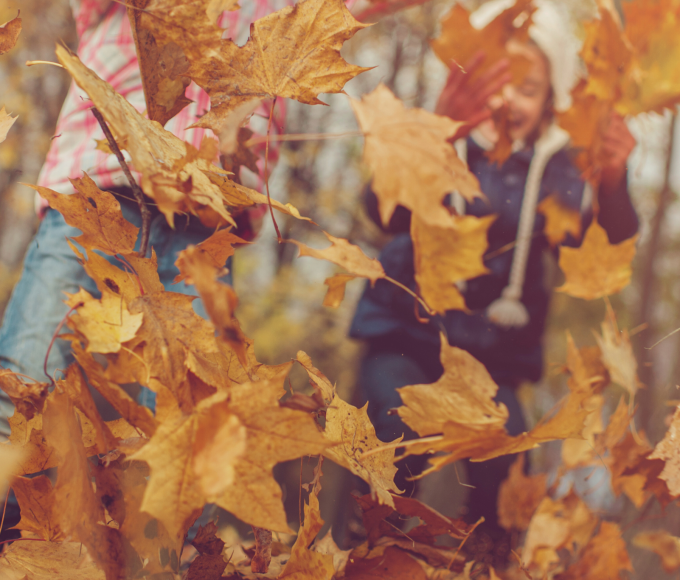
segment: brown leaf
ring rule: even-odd
[[[358,101],[350,101],[360,127],[365,134],[364,161],[369,168],[373,178],[372,187],[379,200],[379,212],[384,225],[388,224],[397,205],[404,206],[429,225],[435,225],[445,228],[451,227],[451,218],[449,212],[442,202],[445,196],[454,191],[458,191],[469,201],[482,196],[477,179],[459,158],[448,140],[454,136],[461,124],[446,117],[434,115],[422,109],[408,109],[383,85],[379,85],[375,90]]]
[[[542,201],[537,207],[537,211],[545,216],[545,220],[544,233],[551,247],[555,247],[566,239],[568,235],[572,235],[575,239],[579,240],[581,233],[581,216],[579,211],[567,207],[560,203],[559,197],[555,194],[551,194]],[[581,119],[580,123],[584,123]]]
[[[22,382],[17,374],[9,370],[0,368],[0,387],[11,400],[16,410],[28,420],[32,419],[35,414],[43,411],[45,401],[49,393],[48,388],[50,383],[27,382]]]
[[[300,252],[299,257],[307,256],[323,260],[327,260],[346,269],[353,275],[367,278],[373,283],[377,280],[385,277],[385,273],[381,263],[376,259],[370,258],[357,246],[350,243],[346,240],[341,238],[337,238],[325,232],[324,233],[332,245],[324,250],[317,250],[295,240],[287,240],[299,248]]]
[[[604,578],[619,579],[624,578],[619,572],[626,571],[632,572],[633,568],[626,548],[626,544],[621,535],[621,531],[618,525],[611,522],[602,522],[599,532],[588,544],[581,555],[580,559],[563,573],[559,575],[559,580],[599,580]]]
[[[264,574],[268,571],[272,556],[272,541],[273,535],[271,531],[256,527],[252,528],[255,541],[255,552],[251,561],[251,572],[258,573]]]
[[[59,541],[64,539],[64,534],[60,525],[59,516],[55,510],[55,502],[53,486],[49,478],[43,474],[33,478],[15,477],[12,481],[12,489],[16,496],[21,512],[21,519],[16,529],[32,532],[44,539],[50,541]]]
[[[217,528],[214,522],[210,522],[204,526],[200,526],[192,543],[193,546],[198,550],[199,554],[192,562],[187,573],[187,580],[218,580],[226,568],[227,564],[221,555],[225,544],[220,538],[216,536]]]
[[[332,308],[338,308],[345,296],[346,284],[357,277],[357,276],[349,274],[338,274],[326,279],[324,283],[328,288],[327,292],[324,298],[323,305]]]
[[[314,367],[310,358],[306,353],[299,351],[296,359],[306,370],[312,383],[321,394],[327,406],[325,427],[323,432],[325,439],[334,444],[323,451],[323,455],[361,478],[369,484],[381,503],[395,507],[391,492],[400,493],[394,482],[397,469],[394,465],[394,450],[387,450],[373,454],[365,458],[361,456],[368,451],[379,448],[384,444],[376,437],[375,430],[368,417],[366,405],[359,409],[345,402],[338,397],[329,381],[319,370]]]
[[[0,556],[0,567],[3,572],[3,580],[105,580],[105,574],[97,567],[88,553],[87,548],[78,542],[66,542],[62,543],[31,541],[18,541],[5,548]]]
[[[220,270],[224,268],[229,257],[235,254],[234,244],[247,244],[251,243],[242,239],[234,234],[229,230],[224,229],[216,232],[195,247],[206,254],[210,262],[216,269]],[[185,272],[186,266],[183,257],[185,252],[180,252],[175,264],[181,273],[175,277],[173,283],[177,283],[185,280],[188,285],[193,283]]]
[[[605,230],[594,220],[586,231],[580,248],[560,247],[559,265],[566,277],[565,283],[556,290],[578,298],[590,300],[618,293],[629,284],[632,272],[631,265],[636,249],[637,235],[614,245],[610,244]]]
[[[502,483],[499,489],[498,502],[498,509],[499,523],[507,530],[516,530],[523,531],[528,528],[532,517],[537,508],[547,493],[547,474],[528,476],[524,474],[525,455],[521,454],[510,468],[509,475]]]
[[[18,117],[18,116],[13,117],[7,113],[4,106],[0,110],[0,144],[5,140],[10,129]]]
[[[32,186],[50,205],[50,207],[60,212],[68,224],[81,230],[83,234],[73,239],[87,250],[96,249],[109,255],[133,253],[139,230],[123,217],[120,204],[113,194],[100,190],[85,172],[82,179],[72,179],[71,182],[76,192],[72,194],[60,194],[44,187]]]
[[[531,24],[531,15],[535,9],[530,0],[520,0],[501,13],[482,29],[474,28],[470,22],[470,12],[457,3],[442,20],[440,36],[430,43],[435,53],[446,66],[454,64],[465,66],[480,49],[484,50],[486,57],[482,65],[473,78],[477,78],[502,58],[510,59],[514,83],[519,85],[529,70],[528,60],[507,51],[508,44],[511,40],[520,43],[526,43],[529,39],[528,31]],[[521,22],[521,26],[516,26],[514,22]]]
[[[222,38],[223,32],[200,4],[189,4],[171,0],[154,0],[146,7],[150,13],[141,16],[142,25],[152,32],[157,40],[177,43],[184,51],[191,64],[188,75],[211,96],[211,110],[195,125],[213,129],[218,133],[222,130],[230,113],[243,104],[258,99],[280,97],[291,98],[307,104],[324,104],[317,98],[320,93],[340,93],[345,83],[367,69],[346,63],[339,54],[343,43],[367,25],[360,23],[353,18],[342,0],[305,0],[257,20],[251,27],[250,39],[242,48],[231,40]]]
[[[661,559],[662,566],[668,574],[680,569],[680,539],[663,530],[657,531],[649,531],[638,533],[633,540],[633,545],[656,553]]]
[[[382,580],[386,578],[397,580],[426,580],[427,576],[417,561],[404,551],[395,547],[389,547],[372,557],[364,559],[351,556],[345,570],[345,580]]]
[[[414,215],[411,220],[411,235],[414,245],[415,278],[423,298],[431,308],[440,313],[455,309],[466,310],[465,301],[456,283],[490,273],[484,263],[483,258],[488,246],[488,230],[496,218],[495,214],[480,218],[473,216],[450,216],[448,228],[431,225]]]
[[[15,46],[22,28],[22,20],[19,16],[20,10],[17,17],[3,24],[0,28],[0,55],[7,53]]]
[[[663,440],[658,443],[649,459],[661,459],[665,461],[665,465],[659,477],[667,482],[668,488],[673,496],[680,496],[680,450],[678,447],[677,442],[680,435],[680,407],[677,407],[669,428]]]
[[[197,212],[200,207],[206,206],[222,219],[235,225],[233,220],[225,208],[225,198],[220,187],[212,183],[208,174],[221,170],[202,158],[195,159],[191,147],[153,121],[145,118],[108,84],[82,63],[77,56],[71,54],[59,44],[56,51],[61,64],[69,71],[78,85],[87,93],[114,133],[127,142],[127,150],[131,157],[133,166],[142,176],[140,185],[146,194],[154,200],[170,225],[174,225],[174,213]],[[228,189],[241,187],[223,178],[222,187]],[[183,185],[189,181],[192,185],[191,190],[187,193]]]

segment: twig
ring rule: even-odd
[[[408,447],[420,444],[440,442],[445,439],[443,435],[432,436],[404,441],[399,441],[386,444],[380,446],[365,452],[359,457],[359,462],[363,462],[368,457],[388,450]]]
[[[275,142],[306,141],[307,140],[325,140],[338,138],[348,136],[364,136],[364,131],[346,131],[348,132],[332,133],[313,133],[291,134],[278,135],[269,137],[270,141]],[[266,143],[268,139],[268,136],[259,136],[249,139],[243,144],[247,148],[257,144]]]
[[[130,185],[139,207],[142,219],[141,238],[139,256],[146,257],[148,246],[151,217],[151,213],[146,204],[143,191],[134,179],[120,149],[117,144],[105,120],[97,108],[92,108],[91,110],[102,129],[112,152],[116,155],[118,161]]]
[[[424,308],[428,315],[433,316],[436,314],[425,301],[409,288],[396,280],[386,275],[384,279],[405,291],[416,299]]]
[[[447,567],[449,571],[465,544],[467,540],[479,525],[485,521],[485,517],[480,517],[480,519],[474,524],[460,544],[457,549]]]
[[[0,522],[0,532],[3,530],[6,511],[10,490],[10,488],[8,487],[4,504],[2,516],[2,520]]]
[[[265,147],[264,174],[266,192],[270,213],[277,236],[278,243],[280,244],[284,241],[273,213],[273,209],[271,201],[269,186],[268,164],[270,136],[275,107],[277,101],[277,97],[275,97],[270,110]]]
[[[34,60],[32,61],[26,61],[25,65],[29,67],[41,64],[51,65],[60,68],[65,68],[61,64],[50,61],[40,60]]]

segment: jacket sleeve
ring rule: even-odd
[[[397,206],[392,216],[388,225],[384,226],[380,216],[378,199],[369,183],[364,190],[364,201],[367,212],[372,221],[385,232],[392,234],[407,233],[410,231],[411,211],[402,206]]]
[[[627,186],[627,175],[618,189],[607,196],[599,195],[598,200],[600,209],[598,218],[598,222],[606,231],[611,244],[616,244],[631,237],[637,233],[639,226],[638,217],[632,203]]]

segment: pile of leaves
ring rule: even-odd
[[[194,214],[217,231],[202,243],[179,253],[177,282],[194,285],[210,320],[195,314],[191,297],[163,289],[154,253],[134,250],[147,234],[123,219],[119,203],[86,175],[73,181],[74,195],[34,187],[82,235],[68,242],[102,295],[98,298],[82,290],[68,297],[67,330],[57,340],[69,340],[77,362],[47,382],[0,370],[0,387],[15,403],[10,444],[0,449],[8,480],[20,505],[22,538],[4,551],[0,561],[3,578],[144,578],[233,579],[253,577],[309,579],[553,577],[563,579],[616,577],[632,568],[617,524],[600,520],[573,491],[560,497],[544,476],[525,476],[520,455],[501,491],[500,518],[506,530],[524,533],[523,547],[490,543],[470,525],[443,516],[414,500],[401,497],[394,483],[396,447],[409,454],[440,452],[430,459],[430,472],[459,459],[483,460],[529,450],[548,440],[564,440],[561,475],[579,466],[606,464],[615,490],[640,507],[652,495],[664,506],[680,496],[679,464],[674,444],[680,421],[677,411],[666,438],[655,449],[630,426],[634,397],[639,385],[629,339],[609,309],[595,348],[579,348],[569,339],[566,365],[569,393],[558,407],[528,432],[512,438],[506,432],[507,409],[493,400],[498,389],[484,367],[469,354],[442,341],[443,376],[434,384],[403,387],[399,415],[421,438],[407,442],[379,442],[365,412],[338,398],[335,388],[304,352],[278,365],[261,364],[235,316],[238,299],[233,289],[219,280],[228,259],[244,241],[231,231],[236,214],[261,203],[295,219],[306,220],[295,208],[246,187],[214,162],[220,153],[238,160],[253,154],[237,134],[262,99],[289,98],[320,105],[319,94],[341,92],[347,81],[367,69],[346,63],[340,55],[341,44],[366,26],[354,19],[341,0],[306,0],[254,22],[248,43],[240,48],[215,24],[221,11],[239,7],[223,0],[134,0],[129,7],[147,99],[147,115],[141,114],[64,47],[56,47],[59,61],[88,96],[111,136],[107,147],[128,152],[140,187],[173,225],[175,214]],[[442,201],[454,189],[470,201],[484,194],[450,143],[460,124],[419,109],[408,109],[383,85],[352,105],[365,140],[364,156],[385,224],[399,204],[411,210],[418,293],[413,295],[428,315],[466,307],[456,283],[485,274],[486,233],[494,218],[452,215]],[[372,494],[359,499],[368,540],[351,551],[341,551],[329,536],[319,539],[320,458],[301,529],[292,548],[274,539],[273,533],[291,533],[272,469],[276,463],[309,455],[330,459],[369,483]],[[579,248],[559,250],[566,283],[559,290],[588,300],[609,296],[629,284],[635,239],[612,245],[595,220]],[[327,279],[327,306],[338,306],[350,279],[389,280],[380,263],[349,242],[326,233],[332,246],[317,250],[293,239],[301,255],[330,261],[347,271]],[[184,107],[187,78],[208,91],[213,107],[197,124],[214,130],[220,140],[206,139],[198,150],[163,129],[162,124]],[[225,546],[212,524],[201,528],[188,548],[186,535],[207,503],[218,505],[253,527],[255,547]],[[575,217],[555,203],[545,202],[546,236],[557,246],[575,227]],[[646,534],[636,542],[659,551],[668,570],[680,567],[679,538]],[[603,391],[612,382],[628,392],[606,426],[602,424]],[[306,370],[314,395],[286,394],[286,378],[294,364]],[[156,393],[155,413],[137,403],[122,386],[135,382]],[[102,421],[87,385],[97,390],[122,417],[114,421]],[[0,28],[0,51],[12,49],[21,22]],[[0,111],[0,138],[11,128],[12,118]],[[400,528],[403,518],[417,518],[417,526],[405,532]],[[496,28],[513,24],[505,15]]]

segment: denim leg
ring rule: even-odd
[[[500,484],[507,477],[510,467],[517,457],[516,455],[507,455],[482,462],[467,461],[467,469],[469,482],[474,488],[470,490],[468,502],[468,513],[466,519],[469,523],[475,523],[482,515],[485,519],[484,530],[493,535],[500,535],[502,531],[498,523],[497,508],[497,501]],[[521,407],[517,399],[515,386],[500,385],[495,398],[496,402],[505,404],[508,409],[509,413],[506,429],[511,436],[516,436],[526,431],[526,426]]]

